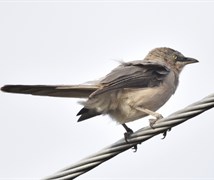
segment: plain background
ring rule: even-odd
[[[214,63],[214,2],[175,2],[99,1],[60,1],[0,1],[0,86],[7,84],[77,84],[100,78],[118,65],[118,60],[131,61],[129,60],[143,59],[150,50],[156,47],[171,47],[181,52],[185,55],[198,59],[200,63],[187,66],[181,74],[179,86],[175,94],[158,112],[166,116],[214,92],[214,75],[213,71]],[[8,94],[0,92],[0,179],[41,179],[107,146],[123,137],[124,129],[109,118],[100,116],[81,123],[76,123],[77,119],[76,114],[82,106],[77,103],[79,99],[56,98]],[[125,152],[85,174],[78,179],[214,179],[214,130],[213,110],[210,110],[177,127],[173,128],[165,140],[161,140],[161,135],[157,136],[142,144],[135,154],[131,149]],[[148,125],[148,117],[141,120],[127,124],[135,130]]]

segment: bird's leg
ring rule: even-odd
[[[164,117],[160,114],[156,112],[154,112],[148,109],[140,107],[135,107],[135,109],[136,109],[143,112],[147,114],[155,117],[157,119],[149,119],[150,123],[150,127],[153,128],[153,126],[156,122],[158,120],[163,118]]]
[[[129,143],[128,140],[128,139],[133,132],[132,128],[131,130],[125,123],[121,125],[125,128],[126,132],[124,134],[124,138],[127,143]],[[135,145],[133,147],[135,153],[137,150],[137,145]]]

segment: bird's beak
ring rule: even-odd
[[[190,64],[200,62],[198,60],[193,58],[187,57],[186,56],[183,60],[184,63],[185,61],[185,64]]]

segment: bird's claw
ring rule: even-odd
[[[163,116],[162,115],[157,113],[156,116],[155,114],[156,119],[149,119],[150,127],[154,129],[154,124],[159,120],[163,118]]]
[[[133,135],[133,130],[129,129],[128,131],[124,133],[124,138],[127,144],[128,142],[129,144],[128,138],[129,138],[132,133]],[[134,152],[138,151],[137,150],[137,145],[135,145],[131,148],[134,149]]]
[[[132,152],[137,152],[137,145],[135,145],[131,148],[135,151]]]
[[[163,118],[164,117],[160,114],[158,114],[154,117],[156,117],[156,119],[149,119],[150,126],[153,130],[154,129],[154,125],[158,120]],[[165,139],[166,135],[167,137],[167,132],[171,131],[171,128],[167,129],[163,134],[163,137],[160,139]]]
[[[165,139],[165,138],[167,134],[167,132],[171,131],[171,128],[167,129],[163,134],[163,137],[160,139]]]
[[[149,123],[151,128],[154,129],[154,124],[156,123],[157,119],[149,119]]]
[[[129,143],[128,140],[128,139],[133,132],[132,130],[124,133],[124,138],[127,143]]]

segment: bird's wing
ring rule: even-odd
[[[6,85],[1,88],[1,89],[3,92],[14,93],[29,94],[43,96],[63,97],[84,98],[87,98],[91,94],[98,89],[98,86],[94,85],[75,85],[69,86],[61,85],[57,86],[51,85],[53,86],[43,85]]]
[[[116,68],[109,74],[100,82],[101,87],[90,96],[94,96],[108,92],[121,89],[130,88],[143,88],[154,87],[160,85],[164,79],[168,74],[171,70],[164,65],[160,63],[153,61],[154,62],[146,61],[133,61],[131,62],[122,64]]]

